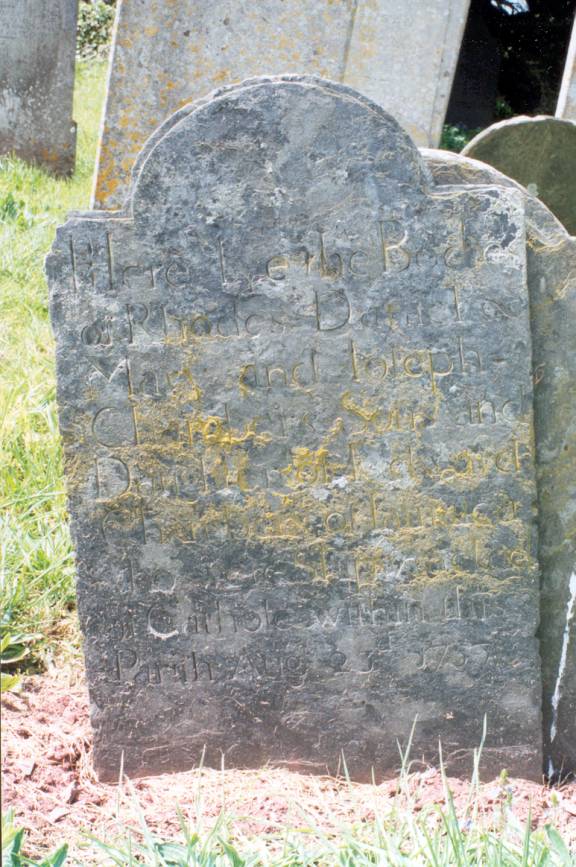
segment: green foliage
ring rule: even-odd
[[[28,858],[22,852],[25,833],[25,829],[17,828],[14,824],[14,815],[13,810],[9,810],[2,818],[2,867],[60,867],[65,863],[68,852],[68,846],[64,845],[51,855],[39,861]]]
[[[20,200],[16,200],[11,192],[10,192],[0,200],[0,223],[14,223],[20,228],[25,229],[30,227],[34,221],[27,209],[24,201]]]
[[[105,77],[105,64],[78,62],[74,116],[78,122],[77,168],[72,179],[57,179],[17,159],[0,159],[0,441],[0,581],[1,637],[11,633],[15,646],[47,650],[57,637],[63,647],[62,620],[74,607],[73,561],[67,520],[55,399],[54,349],[48,315],[48,300],[43,268],[44,259],[51,245],[57,225],[64,221],[69,210],[88,207]],[[24,637],[43,633],[43,643],[23,641]],[[23,666],[34,659],[31,653],[21,660]],[[69,627],[66,634],[74,638],[73,653],[77,637]]]
[[[102,58],[107,53],[110,41],[115,12],[114,6],[106,3],[101,0],[81,0],[78,13],[77,48],[78,56],[84,59]]]
[[[570,852],[566,844],[563,840],[558,832],[552,826],[548,824],[545,829],[550,845],[551,850],[557,860],[557,863],[565,867],[574,867],[576,864],[576,854]]]
[[[444,124],[440,145],[441,149],[447,150],[459,153],[465,146],[479,131],[478,129],[470,130],[454,125]]]
[[[30,653],[29,645],[39,640],[42,636],[38,634],[13,634],[6,630],[5,621],[10,619],[7,611],[0,626],[0,669],[13,668],[20,665]],[[0,694],[17,688],[20,682],[20,676],[0,670]]]
[[[505,120],[514,116],[514,112],[513,110],[505,98],[499,96],[496,100],[494,115],[495,121]]]

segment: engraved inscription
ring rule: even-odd
[[[129,772],[171,768],[206,744],[211,764],[221,752],[249,765],[269,757],[333,768],[344,751],[359,778],[396,765],[396,741],[406,737],[419,710],[427,723],[414,736],[424,756],[442,736],[454,737],[448,713],[462,713],[462,751],[476,747],[477,720],[514,689],[516,727],[509,737],[509,716],[494,714],[495,737],[514,746],[529,708],[537,584],[534,525],[534,456],[528,310],[525,284],[523,213],[515,192],[488,187],[433,188],[424,176],[418,152],[392,120],[336,86],[290,80],[235,87],[168,128],[142,163],[128,208],[122,213],[78,218],[59,232],[50,266],[69,492],[78,550],[80,607],[98,726],[97,761],[108,775],[125,745]],[[296,117],[309,137],[296,143]]]

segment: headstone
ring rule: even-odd
[[[576,122],[545,116],[531,117],[521,116],[495,124],[480,133],[470,141],[462,151],[463,155],[485,162],[521,184],[542,201],[564,225],[571,235],[576,234]]]
[[[574,388],[576,378],[576,242],[540,201],[524,191],[526,212],[528,285],[530,298],[533,353],[539,525],[540,529],[539,557],[542,575],[540,643],[542,659],[545,769],[550,776],[576,772],[576,510],[576,398]],[[439,151],[423,151],[437,185],[491,183],[522,188],[492,168],[461,156]]]
[[[36,163],[56,175],[72,174],[75,162],[76,126],[72,118],[76,34],[77,0],[0,0],[0,155],[14,154],[30,163]]]
[[[357,0],[351,38],[344,69],[343,83],[354,87],[393,115],[419,146],[432,146],[439,144],[471,0],[431,0],[415,14],[411,4],[399,3],[395,0]]]
[[[102,779],[116,779],[122,762],[127,775],[162,773],[195,765],[258,766],[265,762],[321,772],[346,769],[355,780],[395,771],[413,726],[413,759],[436,762],[439,739],[449,771],[468,774],[487,719],[484,772],[541,775],[541,685],[536,631],[538,619],[531,369],[522,193],[493,185],[434,188],[416,148],[392,117],[349,88],[303,76],[252,80],[180,111],[151,138],[138,161],[125,211],[78,214],[60,229],[47,266],[57,347],[58,395],[78,577],[78,594],[95,733],[95,763]]]
[[[576,15],[569,45],[556,112],[556,117],[576,121]]]
[[[131,168],[144,143],[159,125],[181,106],[208,95],[215,88],[257,75],[296,73],[314,74],[351,85],[395,115],[418,144],[433,147],[439,142],[468,7],[470,0],[430,0],[423,14],[414,15],[407,5],[390,0],[220,0],[216,3],[200,3],[196,0],[159,3],[155,0],[122,0],[118,9],[102,135],[93,196],[94,207],[110,209],[122,206],[128,189]]]

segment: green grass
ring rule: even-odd
[[[152,833],[141,814],[139,832],[129,834],[123,842],[114,845],[92,838],[92,843],[107,859],[96,863],[133,867],[144,865],[148,867],[267,867],[372,867],[377,864],[383,867],[576,867],[576,853],[572,852],[551,823],[533,832],[530,818],[523,824],[514,815],[512,797],[506,793],[506,777],[501,778],[501,802],[488,819],[478,809],[478,777],[474,775],[471,782],[468,805],[461,816],[457,814],[451,792],[444,775],[444,804],[416,809],[415,791],[419,788],[407,765],[401,772],[397,794],[383,810],[383,802],[374,804],[375,819],[341,827],[331,833],[320,827],[313,816],[293,805],[290,825],[281,831],[256,837],[242,835],[233,817],[222,814],[210,829],[203,826],[200,800],[196,816],[191,820],[178,810],[181,829],[179,839],[166,840]]]
[[[44,650],[50,649],[57,634],[61,640],[63,613],[74,609],[73,563],[67,520],[55,399],[54,349],[48,314],[48,295],[43,270],[43,262],[52,242],[56,227],[63,222],[69,210],[88,207],[105,79],[105,63],[80,64],[78,68],[74,115],[78,123],[78,147],[76,172],[70,180],[59,180],[16,159],[0,159],[0,600],[4,629],[44,634]],[[75,636],[74,620],[69,618],[69,636]]]
[[[480,132],[480,128],[470,130],[463,127],[452,125],[444,124],[439,148],[459,153],[464,148],[466,144]]]
[[[478,753],[466,804],[457,810],[445,775],[443,805],[418,805],[421,782],[405,757],[395,796],[380,798],[375,794],[373,819],[335,827],[331,830],[320,827],[314,817],[296,804],[291,805],[286,825],[275,831],[255,836],[242,833],[238,819],[223,812],[210,827],[205,819],[201,784],[193,796],[188,816],[178,810],[181,831],[177,838],[160,837],[150,829],[137,802],[135,790],[127,780],[140,826],[130,831],[118,821],[119,840],[102,840],[90,835],[78,844],[65,844],[41,860],[16,860],[25,850],[25,831],[15,826],[11,811],[4,820],[3,864],[13,867],[28,863],[32,867],[59,867],[63,865],[118,865],[122,867],[293,867],[451,867],[576,867],[576,856],[553,826],[554,810],[552,806],[549,824],[532,831],[530,817],[523,823],[515,815],[514,796],[503,774],[493,809],[484,814],[479,808]]]

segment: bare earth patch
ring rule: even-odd
[[[74,673],[52,669],[51,673],[26,678],[19,694],[10,693],[2,703],[3,750],[3,809],[13,806],[18,824],[26,828],[27,854],[37,856],[65,842],[71,843],[70,854],[82,859],[82,864],[99,863],[98,856],[88,856],[84,834],[93,835],[109,843],[126,838],[126,826],[138,829],[138,806],[151,829],[162,839],[179,839],[178,806],[194,827],[209,830],[222,810],[233,817],[238,831],[246,835],[274,834],[287,826],[298,827],[312,823],[328,834],[342,827],[372,820],[377,813],[385,818],[391,809],[399,782],[391,779],[379,785],[353,784],[332,778],[308,776],[281,769],[266,768],[256,771],[202,769],[115,785],[98,783],[91,765],[91,735],[85,686]],[[481,784],[479,804],[487,823],[496,827],[504,809],[509,809],[523,822],[530,813],[535,828],[551,821],[569,845],[576,843],[576,783],[553,789],[520,778]],[[443,785],[439,772],[432,769],[411,775],[408,796],[415,810],[444,803]],[[464,818],[470,790],[469,781],[449,780],[458,813]]]

